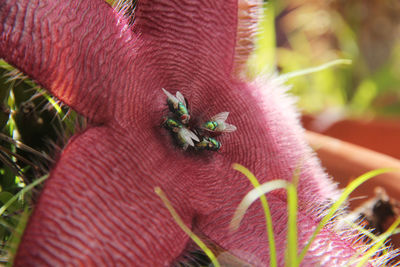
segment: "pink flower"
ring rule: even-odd
[[[191,246],[191,240],[178,226],[154,191],[155,186],[160,186],[188,226],[238,257],[255,265],[266,266],[270,257],[263,212],[258,203],[249,210],[237,232],[230,232],[228,226],[238,204],[252,186],[242,174],[232,169],[232,163],[239,163],[250,169],[262,183],[276,179],[291,180],[295,170],[300,166],[298,228],[300,249],[304,246],[320,219],[320,213],[337,195],[337,189],[323,171],[318,160],[307,145],[291,98],[285,94],[286,88],[272,77],[262,77],[248,84],[238,77],[243,57],[235,58],[241,51],[237,49],[238,1],[201,1],[139,0],[134,25],[129,27],[126,19],[103,1],[93,0],[3,0],[0,6],[0,56],[29,75],[58,98],[89,119],[90,125],[85,131],[71,139],[51,173],[24,234],[15,262],[16,266],[117,265],[163,266],[171,264]],[[204,152],[184,151],[174,146],[168,131],[159,125],[167,111],[165,96],[161,88],[174,93],[178,90],[188,99],[192,117],[202,119],[224,111],[230,112],[228,121],[237,127],[237,131],[218,137],[222,144],[220,152]],[[354,239],[327,226],[316,239],[303,262],[305,266],[322,265],[341,266],[355,254]],[[275,191],[267,195],[272,210],[279,265],[283,265],[286,242],[286,192]]]

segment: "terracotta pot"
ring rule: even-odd
[[[369,120],[365,119],[361,120],[341,119],[339,115],[325,113],[317,116],[305,115],[302,118],[303,125],[306,129],[343,140],[348,142],[354,144],[400,159],[400,119],[390,119],[376,118]]]
[[[384,188],[390,196],[400,201],[400,164],[400,160],[394,158],[338,139],[307,131],[307,139],[310,144],[316,151],[323,165],[329,174],[333,176],[341,188],[345,187],[351,180],[371,170],[382,168],[394,168],[399,170],[398,172],[393,172],[379,175],[379,176],[368,181],[355,190],[352,197],[363,196],[374,197],[374,187],[380,186]],[[363,200],[355,200],[350,203],[354,205],[358,204]]]
[[[306,134],[309,144],[314,148],[327,172],[339,183],[339,187],[343,188],[353,179],[371,170],[382,168],[394,168],[399,171],[382,174],[371,179],[363,184],[352,193],[350,197],[350,207],[354,209],[363,205],[368,199],[372,199],[375,195],[376,189],[380,187],[384,189],[396,205],[395,209],[395,215],[387,219],[383,228],[389,227],[396,217],[400,215],[399,209],[400,197],[400,160],[374,151],[369,149],[330,137],[309,131]],[[396,248],[400,248],[400,233],[391,237],[391,241]]]

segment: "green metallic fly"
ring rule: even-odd
[[[167,104],[169,108],[169,110],[173,113],[179,118],[180,122],[186,125],[189,122],[190,118],[189,112],[187,106],[186,101],[183,95],[178,91],[176,92],[176,96],[174,96],[162,87],[163,92],[167,95]]]
[[[170,111],[167,117],[164,117],[163,126],[170,131],[170,132],[179,146],[185,150],[190,146],[194,147],[194,149],[200,151],[204,150],[213,151],[218,151],[221,147],[221,143],[214,138],[210,137],[207,132],[222,133],[235,131],[237,128],[233,125],[225,122],[230,112],[222,112],[212,117],[212,118],[201,125],[196,125],[196,122],[189,125],[190,115],[188,109],[186,100],[182,94],[178,91],[177,91],[175,96],[163,88],[162,89],[167,98],[167,104]]]
[[[204,123],[201,125],[201,129],[212,132],[232,132],[236,130],[236,126],[229,124],[225,122],[229,114],[229,112],[222,112],[214,116],[208,121]]]
[[[190,146],[194,147],[195,145],[193,141],[200,142],[200,141],[197,135],[195,134],[176,119],[168,117],[165,117],[163,123],[164,127],[172,131],[173,135],[177,141],[179,145],[180,146],[185,150]]]
[[[203,136],[201,141],[195,144],[195,148],[198,150],[203,150],[218,151],[221,147],[221,143],[216,140],[216,139],[209,137]]]

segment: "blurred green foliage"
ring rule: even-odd
[[[60,107],[57,102],[33,82],[5,62],[0,60],[0,202],[2,207],[0,222],[0,259],[8,256],[7,252],[14,245],[9,242],[11,237],[16,241],[16,236],[12,235],[22,222],[19,218],[27,218],[35,195],[37,191],[33,190],[27,190],[26,195],[18,193],[37,178],[48,173],[49,168],[53,162],[58,150],[77,129],[84,128],[85,120],[65,107]],[[3,206],[12,199],[16,201]]]
[[[349,116],[364,116],[368,115],[391,116],[400,115],[400,15],[400,2],[391,0],[385,1],[339,0],[335,1],[297,0],[288,1],[271,1],[267,2],[267,8],[275,10],[276,47],[276,62],[276,66],[282,74],[320,65],[336,59],[351,59],[354,64],[331,68],[308,75],[294,78],[290,80],[293,93],[299,96],[299,106],[305,113],[319,113],[328,109],[339,110]],[[261,34],[261,39],[267,39],[272,37]],[[265,66],[265,61],[260,57]]]

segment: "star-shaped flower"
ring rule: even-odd
[[[285,95],[285,87],[270,78],[261,78],[248,84],[237,77],[238,61],[234,59],[241,51],[234,47],[243,40],[237,39],[238,25],[238,2],[233,0],[200,1],[140,0],[137,5],[134,24],[130,26],[125,18],[102,0],[2,0],[0,7],[0,56],[29,75],[58,98],[89,119],[91,125],[69,142],[53,169],[30,220],[18,251],[15,266],[90,266],[121,265],[162,266],[171,264],[189,245],[190,239],[178,226],[154,191],[155,186],[161,187],[187,225],[245,261],[262,266],[267,266],[269,255],[263,212],[258,203],[249,210],[237,232],[230,232],[228,226],[236,207],[252,186],[242,174],[232,169],[232,163],[239,163],[247,167],[263,182],[279,179],[291,180],[296,169],[300,166],[301,171],[298,188],[299,202],[298,226],[300,247],[304,246],[319,220],[322,207],[337,195],[336,189],[321,168],[318,161],[306,144],[291,98]],[[159,126],[166,109],[166,99],[161,87],[173,93],[178,90],[189,100],[192,117],[207,118],[224,111],[229,112],[229,120],[238,131],[218,137],[223,144],[220,152],[186,152],[174,146],[167,130]],[[304,260],[305,265],[334,263],[339,265],[356,253],[346,234],[339,234],[330,228],[324,228]],[[283,265],[286,236],[286,192],[276,191],[267,195],[271,207],[277,246],[279,264]]]

